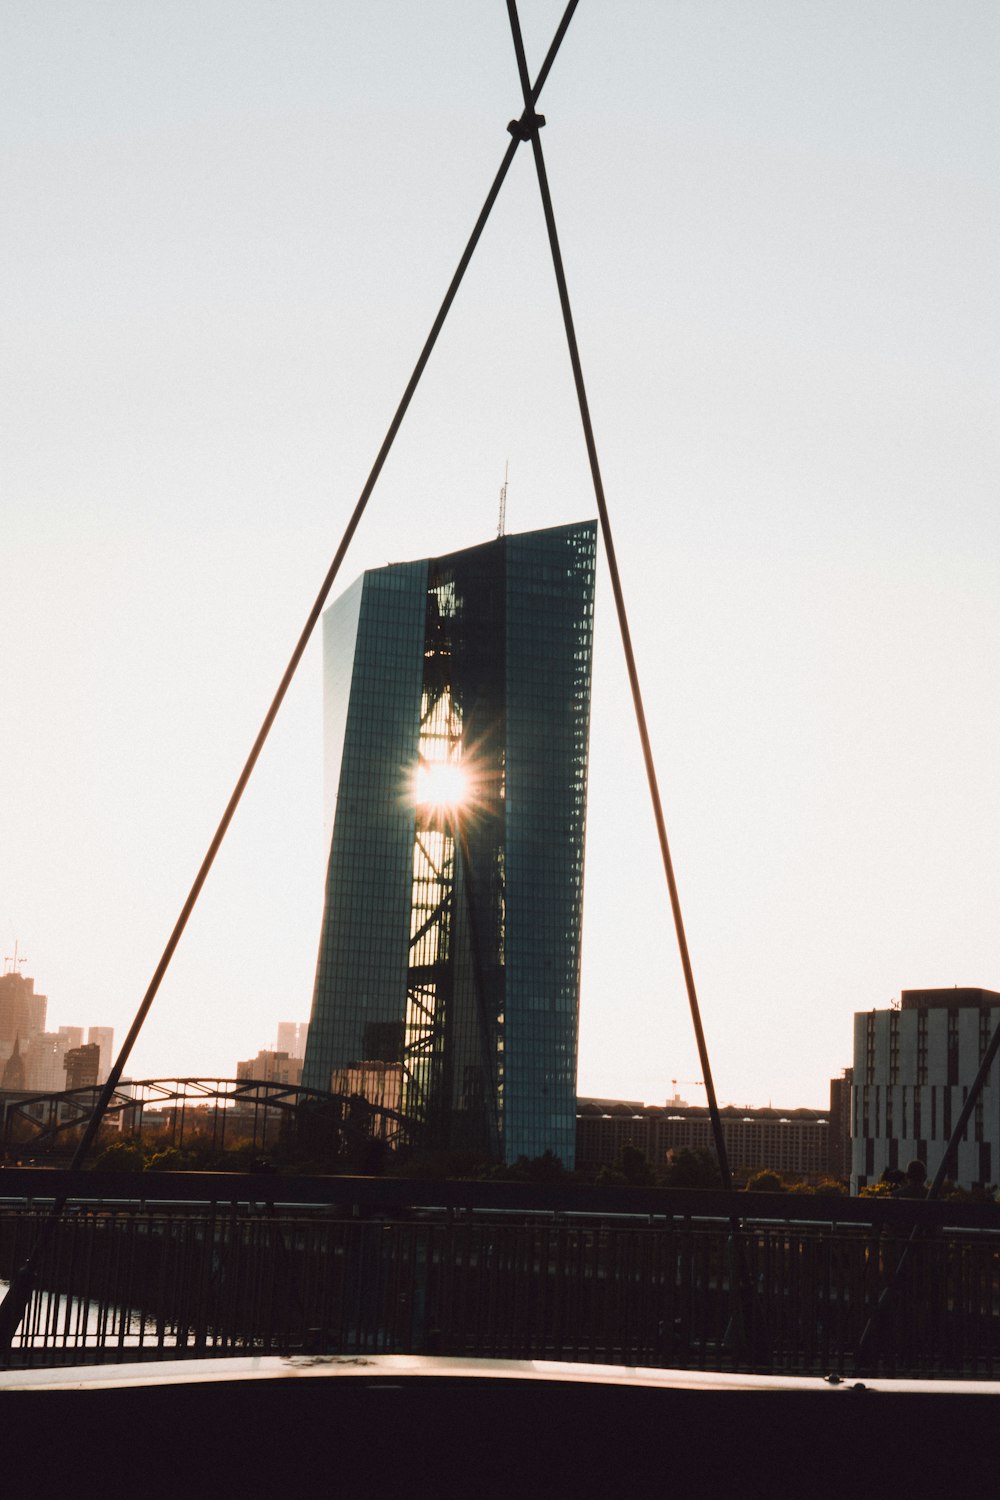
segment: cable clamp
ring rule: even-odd
[[[524,142],[529,141],[546,122],[545,116],[534,112],[529,115],[526,111],[520,118],[512,120],[508,123],[507,130],[515,139]]]

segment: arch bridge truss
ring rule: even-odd
[[[405,1117],[397,1111],[374,1104],[359,1095],[344,1095],[275,1081],[194,1077],[125,1081],[114,1092],[102,1120],[122,1141],[156,1133],[163,1144],[183,1149],[185,1143],[208,1138],[213,1155],[237,1144],[249,1144],[254,1154],[270,1150],[277,1141],[315,1122],[343,1153],[378,1142],[393,1149],[408,1143],[413,1133]],[[10,1095],[0,1100],[4,1154],[61,1155],[73,1146],[76,1134],[91,1118],[102,1090],[98,1085],[58,1092]]]

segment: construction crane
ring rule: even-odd
[[[703,1080],[685,1080],[671,1079],[673,1092],[671,1100],[667,1103],[682,1103],[677,1091],[679,1083],[690,1086],[704,1087]]]
[[[505,533],[506,515],[506,505],[508,482],[508,477],[509,459],[505,463],[505,472],[504,481],[500,491],[500,498],[498,528],[497,535],[498,539],[502,538]]]

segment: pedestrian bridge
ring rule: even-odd
[[[868,1199],[797,1199],[776,1195],[509,1182],[202,1173],[21,1170],[0,1171],[0,1279],[12,1275],[51,1218],[53,1202],[65,1204],[36,1262],[30,1301],[7,1358],[13,1366],[244,1354],[369,1356],[395,1354],[594,1362],[615,1365],[796,1375],[996,1378],[1000,1373],[1000,1212],[996,1205]]]

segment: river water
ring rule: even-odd
[[[155,1317],[124,1313],[118,1308],[63,1295],[55,1296],[43,1291],[34,1294],[14,1341],[14,1348],[51,1349],[64,1350],[106,1348],[135,1349],[177,1346],[176,1336],[172,1331],[158,1330]],[[0,1279],[0,1303],[9,1291],[9,1282]]]

